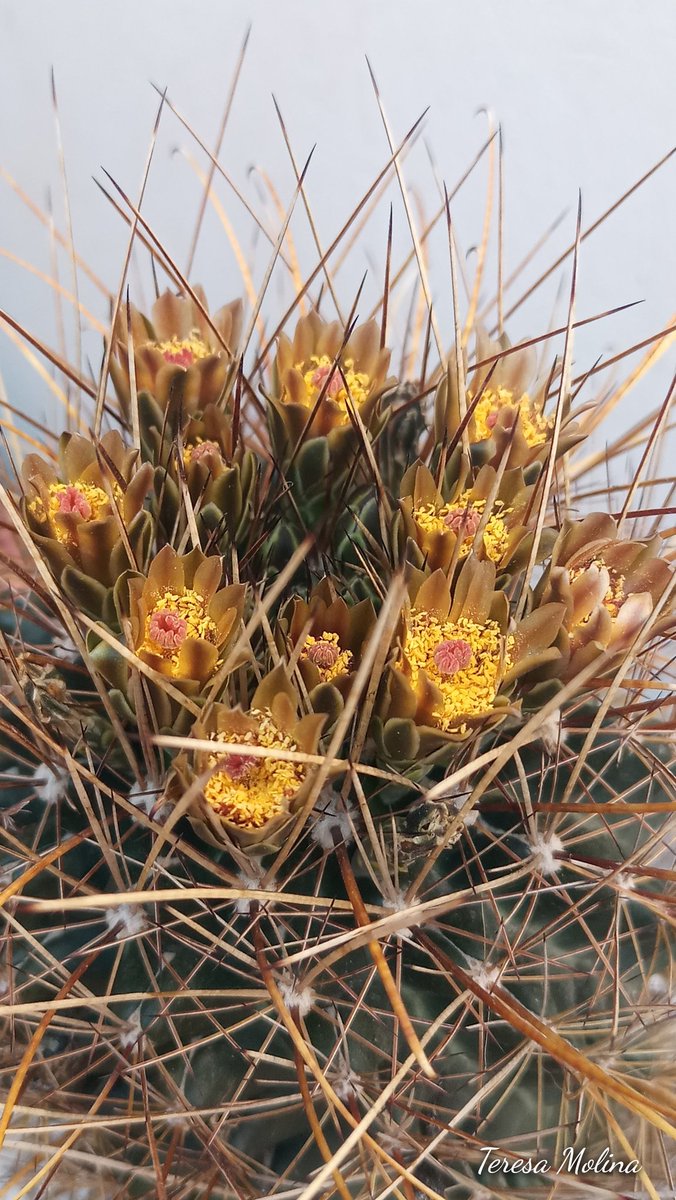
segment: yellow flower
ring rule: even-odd
[[[672,568],[658,556],[659,538],[644,542],[619,539],[616,521],[607,513],[592,513],[580,521],[564,523],[553,549],[550,567],[535,591],[538,598],[561,601],[565,606],[564,626],[568,635],[569,656],[562,674],[565,679],[572,679],[589,662],[605,650],[614,655],[624,651],[651,615],[656,603],[671,580]],[[655,632],[672,618],[667,611],[655,627]]]
[[[159,410],[161,428],[163,415],[168,411],[172,427],[177,410],[183,415],[202,411],[207,405],[221,402],[229,381],[233,377],[232,368],[241,336],[243,309],[241,301],[234,301],[224,306],[207,319],[204,314],[209,312],[206,296],[200,286],[192,288],[199,304],[189,295],[177,295],[167,290],[153,304],[150,319],[132,306],[129,328],[126,313],[120,313],[115,330],[110,368],[111,375],[124,415],[129,417],[131,402],[131,384],[129,366],[129,337],[133,343],[135,383],[139,398],[148,393],[153,403],[149,405],[146,398],[140,406],[142,424],[148,407],[156,420],[155,408]]]
[[[437,614],[414,609],[407,622],[405,645],[398,666],[409,672],[411,687],[417,688],[421,671],[438,690],[441,698],[434,710],[434,723],[445,732],[467,733],[467,719],[478,719],[492,711],[502,679],[503,671],[510,668],[509,639],[504,638],[497,622],[487,619],[480,624],[466,617],[459,617],[457,621],[441,620]]]
[[[161,674],[180,680],[205,682],[216,670],[223,652],[234,635],[242,612],[244,588],[238,584],[219,588],[222,574],[222,559],[216,556],[206,557],[198,548],[181,557],[168,545],[151,562],[147,577],[132,575],[125,580],[126,596],[118,587],[116,597],[121,625],[129,617],[134,650],[139,658]]]
[[[387,375],[391,352],[380,345],[380,329],[374,320],[355,328],[346,342],[342,325],[324,321],[316,311],[299,320],[292,339],[283,334],[279,337],[268,410],[271,434],[276,455],[280,461],[286,461],[303,441],[324,437],[328,438],[332,463],[342,461],[354,443],[355,435],[350,413],[356,411],[369,433],[374,434],[384,424],[379,404],[381,396],[395,384]]]
[[[503,386],[496,389],[485,388],[474,409],[470,426],[470,438],[472,442],[481,442],[494,436],[495,428],[499,420],[511,430],[516,419],[527,446],[531,448],[544,444],[551,432],[552,421],[544,416],[540,408],[532,401],[527,392],[520,395]],[[472,398],[470,393],[469,404]]]
[[[477,329],[475,361],[465,365],[466,390],[465,403],[470,414],[466,432],[472,451],[473,461],[497,466],[506,458],[508,468],[525,467],[544,458],[551,440],[555,420],[544,413],[554,376],[538,379],[536,356],[532,345],[511,346],[505,335],[493,342],[482,329]],[[455,443],[460,437],[461,409],[457,377],[456,352],[453,348],[435,399],[435,433],[437,442],[451,441]],[[562,455],[581,439],[580,431],[570,419],[570,404],[567,400],[563,407],[561,430],[557,444],[557,455]]]
[[[428,468],[419,462],[414,463],[403,476],[400,487],[400,512],[396,535],[399,551],[411,564],[432,570],[441,569],[448,572],[452,564],[464,561],[471,552],[495,564],[500,573],[514,573],[527,561],[532,543],[532,534],[528,527],[533,487],[525,485],[521,468],[504,471],[500,478],[494,467],[486,464],[478,470],[470,487],[472,473],[470,464],[458,447],[448,463],[439,484]],[[539,557],[544,557],[551,541],[546,531],[541,541]]]
[[[360,406],[366,400],[370,390],[371,381],[367,372],[354,370],[355,363],[352,358],[346,359],[341,372],[328,355],[312,355],[308,363],[299,363],[294,366],[303,376],[305,391],[303,401],[308,409],[312,409],[321,395],[327,397],[343,411],[337,418],[337,423],[344,424],[348,423],[348,397],[353,405]]]
[[[304,801],[311,787],[316,768],[313,764],[286,758],[282,755],[316,755],[319,738],[325,718],[314,714],[299,716],[300,698],[292,686],[284,668],[280,666],[263,678],[253,694],[250,709],[232,708],[221,703],[214,704],[193,724],[192,736],[201,741],[219,743],[213,750],[187,748],[176,757],[167,790],[167,801],[178,803],[190,788],[194,799],[187,815],[199,835],[220,848],[236,845],[256,853],[267,853],[281,844],[285,830]],[[269,755],[254,753],[259,749],[272,751]]]
[[[555,643],[565,608],[560,604],[546,604],[515,623],[511,619],[508,599],[504,591],[495,591],[495,564],[470,554],[451,585],[442,569],[426,576],[412,568],[409,572],[409,598],[401,617],[397,652],[378,698],[373,731],[379,754],[386,762],[403,770],[425,771],[425,758],[438,754],[520,710],[510,698],[522,678],[535,670],[544,679],[557,667],[561,656]]]
[[[352,660],[352,652],[341,648],[338,632],[323,632],[320,637],[307,636],[301,652],[301,656],[312,662],[318,671],[322,682],[329,682],[349,671]]]
[[[475,497],[471,489],[458,496],[456,500],[436,508],[434,504],[424,504],[412,510],[412,518],[424,532],[442,534],[450,530],[462,539],[458,557],[464,558],[471,550],[485,511],[486,499]],[[487,557],[495,563],[500,562],[508,548],[510,532],[505,518],[514,511],[500,501],[496,500],[485,525],[482,535],[483,547]]]
[[[131,564],[145,555],[151,532],[151,516],[143,508],[145,497],[151,485],[153,472],[150,464],[138,465],[138,451],[127,447],[116,430],[106,433],[97,444],[79,435],[64,434],[60,437],[57,463],[53,464],[34,454],[29,454],[22,464],[23,513],[26,524],[57,578],[73,585],[77,578],[92,581],[108,589]],[[73,596],[74,601],[85,604],[85,599]],[[96,589],[90,587],[88,593],[91,599]]]
[[[271,757],[219,752],[209,756],[207,766],[215,768],[204,787],[204,796],[209,807],[222,818],[246,829],[259,829],[268,821],[288,809],[289,800],[296,794],[306,775],[307,769],[303,764]],[[215,740],[293,752],[298,752],[299,748],[295,741],[277,726],[270,712],[252,709],[249,713],[256,727],[241,733],[222,733],[209,735]]]

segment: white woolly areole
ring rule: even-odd
[[[671,1005],[676,1004],[676,990],[672,990],[668,981],[663,974],[655,973],[649,977],[647,984],[647,989],[649,997],[654,1000]]]
[[[410,906],[411,902],[406,897],[405,893],[398,889],[391,895],[383,899],[383,906],[389,913],[394,914],[406,911]],[[408,926],[402,926],[392,933],[394,937],[401,938],[412,937],[412,927]]]
[[[617,891],[623,895],[627,895],[635,890],[636,885],[634,880],[628,873],[622,872],[618,872],[613,881],[613,882]]]
[[[0,999],[4,998],[9,993],[10,987],[10,973],[6,967],[0,967]]]
[[[68,635],[64,634],[59,640],[52,645],[51,650],[52,656],[60,660],[71,661],[79,657],[79,652],[72,638]]]
[[[350,819],[350,809],[341,799],[338,793],[331,787],[325,786],[321,791],[314,812],[314,820],[310,833],[314,841],[325,851],[330,851],[334,846],[334,831],[347,845],[353,840],[352,827]]]
[[[495,965],[491,965],[486,962],[472,959],[470,962],[468,972],[474,981],[486,991],[491,991],[495,984],[499,981],[501,973],[501,968]]]
[[[533,856],[535,868],[544,876],[555,874],[561,867],[561,863],[557,860],[556,855],[564,850],[564,844],[556,834],[543,835],[537,834],[529,844]]]
[[[303,986],[301,982],[289,972],[285,972],[278,982],[279,991],[286,1006],[290,1009],[295,1009],[301,1018],[305,1017],[312,1009],[315,999],[315,994],[313,989]]]
[[[347,1102],[353,1095],[359,1095],[361,1087],[361,1081],[359,1076],[349,1065],[345,1065],[333,1075],[331,1080],[333,1088],[336,1094],[343,1102]]]
[[[260,873],[240,871],[239,878],[242,887],[248,890],[256,890],[260,889],[263,876],[262,872]],[[245,915],[250,915],[252,901],[244,897],[235,901],[235,910],[239,913]],[[266,890],[272,891],[275,890],[275,882],[273,878],[266,882]]]
[[[68,773],[62,769],[54,769],[44,762],[37,766],[28,780],[41,800],[50,805],[64,798],[70,777]]]
[[[550,756],[554,756],[558,748],[565,745],[568,735],[562,728],[562,715],[560,709],[550,714],[538,728],[537,735],[542,743],[546,752]]]
[[[469,794],[466,790],[464,791],[457,789],[453,795],[451,801],[456,812],[460,812],[467,800]],[[465,828],[470,828],[475,825],[479,817],[478,810],[473,807],[462,816],[463,824]]]
[[[160,789],[147,783],[145,784],[135,784],[128,792],[128,797],[129,802],[149,815],[154,807],[160,795]]]
[[[129,904],[120,904],[107,910],[105,914],[105,923],[110,932],[114,931],[118,940],[127,937],[135,937],[145,930],[148,924],[144,910],[138,906]]]
[[[140,1017],[141,1011],[141,1005],[131,1014],[126,1027],[121,1032],[118,1037],[118,1043],[121,1049],[126,1052],[140,1045],[144,1035]]]

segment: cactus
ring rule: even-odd
[[[211,315],[202,289],[179,277],[146,317],[134,307],[115,310],[100,380],[81,424],[25,455],[3,490],[2,686],[0,690],[3,1096],[0,1130],[0,1195],[239,1200],[263,1196],[475,1200],[478,1196],[579,1194],[579,1187],[667,1196],[676,1120],[670,1025],[674,786],[670,699],[674,575],[660,504],[639,506],[647,476],[599,501],[584,430],[595,382],[572,379],[572,305],[563,359],[534,380],[533,346],[492,340],[477,320],[429,371],[428,349],[405,342],[406,379],[389,377],[389,342],[379,321],[329,320],[327,295],[272,345],[254,348],[238,301]],[[641,470],[651,464],[663,420],[657,408],[654,427],[644,425]],[[576,1176],[590,1158],[602,1163],[582,1183]],[[633,1175],[602,1166],[639,1160]]]

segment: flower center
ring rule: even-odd
[[[326,669],[332,667],[335,663],[338,657],[339,652],[337,646],[321,638],[307,650],[307,657],[319,667]]]
[[[194,364],[197,360],[207,358],[213,353],[207,343],[194,331],[188,338],[181,339],[175,336],[168,340],[152,343],[164,358],[166,362],[186,368]]]
[[[467,733],[467,720],[480,718],[491,712],[499,689],[503,670],[510,665],[508,639],[506,647],[498,624],[490,619],[481,625],[464,616],[454,622],[441,620],[435,614],[414,609],[409,615],[404,650],[399,665],[408,669],[412,686],[416,688],[420,672],[424,671],[427,678],[440,692],[441,698],[434,712],[435,724],[444,731]]]
[[[240,781],[249,778],[251,775],[261,763],[261,759],[253,755],[249,755],[230,753],[218,760],[219,772],[222,772],[229,776],[233,781]]]
[[[472,441],[476,443],[485,440],[491,436],[501,414],[505,409],[511,413],[512,421],[517,420],[528,447],[542,445],[546,440],[551,428],[551,423],[525,392],[518,399],[510,389],[500,387],[496,389],[485,389],[474,410],[472,420],[473,430]]]
[[[174,612],[161,610],[153,612],[149,619],[148,629],[150,638],[163,648],[173,650],[179,648],[186,639],[188,628],[187,620]]]
[[[342,374],[334,364],[333,360],[325,355],[319,356],[313,355],[307,363],[296,364],[296,368],[302,373],[306,390],[306,406],[312,409],[321,393],[325,400],[329,399],[342,409],[341,422],[346,423],[349,419],[347,411],[348,396],[353,405],[359,406],[367,399],[371,384],[369,375],[355,370],[354,361],[348,358],[342,365]]]
[[[242,828],[256,829],[265,825],[271,818],[288,811],[290,802],[305,779],[306,767],[302,764],[274,757],[229,753],[210,756],[209,766],[216,768],[203,788],[206,803],[220,816]],[[298,750],[296,743],[277,726],[270,713],[253,710],[248,715],[256,721],[256,728],[242,733],[218,733],[211,735],[213,740],[294,752]]]
[[[92,505],[83,493],[76,487],[72,485],[68,485],[57,496],[58,511],[62,513],[78,513],[85,521],[89,520],[92,514]]]
[[[455,507],[448,510],[443,518],[444,524],[455,533],[462,533],[467,538],[474,538],[481,522],[481,514],[476,507]]]
[[[77,544],[77,534],[72,524],[59,520],[60,516],[76,515],[86,522],[101,519],[112,515],[111,501],[106,491],[98,486],[83,483],[73,484],[56,483],[48,485],[46,505],[41,496],[29,502],[28,510],[38,522],[49,525],[51,535],[64,545],[72,547]],[[118,503],[122,501],[122,491],[117,483],[113,483],[112,488],[113,495]]]
[[[468,489],[451,504],[437,508],[432,504],[422,505],[413,511],[412,516],[419,529],[426,533],[438,534],[449,530],[461,538],[460,558],[464,558],[470,551],[483,517],[486,503],[485,499],[473,497]],[[495,500],[492,511],[485,524],[482,536],[483,546],[486,556],[492,561],[499,563],[508,547],[509,531],[506,519],[513,510],[504,507],[500,500]]]
[[[329,366],[320,366],[311,374],[311,384],[319,394],[323,389],[325,394],[332,398],[336,397],[343,387],[343,382],[339,371],[337,367],[333,369]]]
[[[186,445],[183,452],[183,458],[186,466],[193,461],[200,461],[208,455],[215,455],[222,459],[220,448],[216,442],[209,440],[196,439],[195,443]]]
[[[208,614],[204,597],[192,589],[187,589],[180,594],[167,591],[156,601],[152,611],[147,615],[143,642],[139,650],[171,661],[174,668],[178,666],[180,650],[187,638],[204,640],[215,644],[217,640],[217,630],[215,624]]]
[[[345,673],[349,670],[352,659],[352,652],[341,649],[338,634],[334,632],[325,632],[318,638],[309,635],[304,644],[302,654],[317,667],[323,682],[329,682],[338,676]]]
[[[440,674],[447,677],[453,676],[459,671],[466,670],[473,658],[473,652],[471,644],[462,638],[454,638],[442,641],[435,650],[433,656],[434,662]]]

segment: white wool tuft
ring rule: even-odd
[[[242,887],[248,890],[256,890],[260,889],[263,877],[262,873],[257,873],[253,870],[249,873],[244,871],[240,871],[239,879]],[[239,913],[245,915],[250,915],[252,901],[244,897],[235,901],[235,910]],[[275,879],[271,879],[266,882],[266,890],[273,891],[275,888]]]
[[[555,874],[560,870],[562,864],[555,856],[564,849],[563,842],[556,834],[545,835],[537,834],[530,843],[535,869],[545,876]]]
[[[51,653],[53,657],[70,662],[79,657],[79,652],[72,638],[68,635],[64,634],[51,646]]]
[[[120,1033],[118,1039],[118,1043],[121,1049],[126,1052],[139,1047],[143,1039],[144,1034],[140,1016],[141,1012],[141,1005],[131,1014],[126,1027]]]
[[[499,981],[501,974],[501,968],[495,965],[491,965],[486,962],[472,959],[469,966],[469,973],[474,981],[485,990],[490,992],[494,986]]]
[[[46,763],[42,762],[35,769],[26,782],[30,782],[38,797],[50,806],[65,797],[70,777],[68,773],[62,769],[54,769]]]
[[[326,851],[332,850],[334,846],[334,830],[339,836],[347,845],[353,840],[352,827],[350,816],[351,809],[342,801],[339,795],[330,786],[325,786],[320,793],[314,812],[315,819],[311,827],[311,836],[320,848]]]
[[[389,913],[394,914],[403,912],[408,910],[412,902],[406,898],[405,893],[400,890],[394,890],[391,895],[383,899],[383,906]],[[412,927],[408,926],[402,926],[393,932],[393,936],[403,939],[412,936]]]
[[[315,993],[310,987],[303,987],[301,982],[289,972],[285,972],[278,982],[278,988],[284,1002],[289,1009],[296,1009],[301,1018],[305,1017],[312,1009],[315,999]]]
[[[113,932],[118,940],[128,937],[135,937],[148,928],[148,922],[144,910],[138,906],[129,904],[120,904],[107,910],[105,914],[105,923],[108,929]]]
[[[537,730],[537,734],[547,754],[552,757],[556,754],[559,747],[566,745],[567,733],[562,726],[562,715],[560,709],[557,709],[544,720]]]
[[[129,802],[149,815],[155,806],[160,795],[160,790],[155,786],[147,783],[142,785],[136,784],[131,788],[128,794],[128,798]]]
[[[614,885],[619,893],[626,896],[635,890],[636,885],[634,880],[628,873],[622,872],[618,872],[613,881]]]

